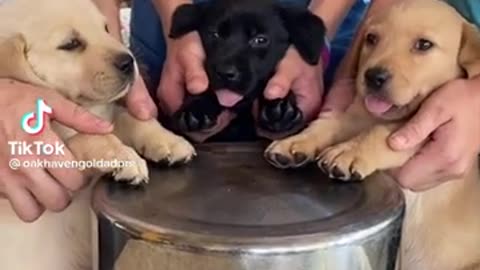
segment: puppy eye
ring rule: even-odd
[[[379,39],[378,35],[377,35],[373,33],[368,33],[366,36],[365,40],[367,45],[374,46],[378,43]]]
[[[431,49],[434,45],[433,42],[430,41],[426,39],[421,38],[423,39],[420,39],[415,42],[414,49],[421,52],[427,51]]]
[[[221,37],[218,31],[213,30],[209,30],[211,31],[208,31],[208,35],[214,39],[219,39]]]
[[[249,43],[252,47],[256,48],[257,47],[266,47],[269,43],[269,38],[264,35],[257,35],[249,41]]]
[[[59,50],[72,51],[77,49],[83,46],[82,42],[77,38],[72,38],[67,42],[63,44],[58,47]]]

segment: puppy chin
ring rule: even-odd
[[[130,82],[124,87],[115,95],[108,100],[107,103],[110,103],[118,100],[127,95],[127,94],[131,89],[133,85],[133,82]]]

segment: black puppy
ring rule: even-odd
[[[182,132],[200,131],[213,127],[219,114],[226,108],[240,114],[248,113],[255,99],[259,99],[259,127],[269,132],[278,133],[286,133],[302,127],[304,122],[302,112],[298,109],[294,95],[290,93],[285,99],[266,100],[263,95],[267,82],[274,74],[276,66],[283,57],[290,45],[294,46],[304,60],[309,64],[314,65],[318,63],[324,42],[325,28],[322,20],[304,8],[281,5],[272,0],[215,0],[196,4],[186,4],[177,8],[173,15],[170,37],[175,39],[192,31],[198,31],[206,54],[205,69],[209,79],[209,89],[200,95],[187,95],[183,106],[173,117],[173,127]]]

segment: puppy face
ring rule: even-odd
[[[197,31],[200,35],[206,54],[205,68],[210,81],[210,89],[216,91],[218,99],[223,106],[228,107],[234,106],[242,97],[258,96],[259,85],[264,84],[272,75],[276,66],[285,53],[288,47],[293,44],[308,63],[314,64],[318,62],[325,30],[322,21],[306,10],[290,7],[281,7],[271,1],[223,1],[219,0],[195,5],[183,5],[174,14],[170,37],[177,38],[191,31]]]
[[[104,19],[93,4],[87,0],[80,0],[66,1],[54,0],[32,1],[18,0],[5,5],[0,12],[2,18],[7,17],[7,22],[0,30],[0,35],[7,37],[3,41],[4,48],[9,46],[13,51],[4,50],[5,57],[9,57],[12,66],[2,68],[13,70],[15,65],[24,72],[28,69],[29,78],[16,78],[29,80],[59,91],[65,96],[78,103],[87,104],[110,102],[124,95],[134,79],[136,69],[134,59],[123,45],[112,37],[109,33]],[[19,18],[26,18],[25,21],[11,21],[12,17]],[[14,77],[19,74],[9,74]]]
[[[475,29],[461,18],[454,9],[440,1],[432,0],[418,0],[405,2],[394,7],[384,14],[370,20],[360,45],[359,53],[357,81],[357,88],[365,103],[367,110],[378,117],[386,119],[399,119],[409,115],[417,109],[421,101],[434,90],[448,81],[461,76],[465,71],[470,77],[474,71],[469,63],[474,62],[478,59],[480,48],[479,35]]]

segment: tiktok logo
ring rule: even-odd
[[[32,135],[36,135],[42,132],[45,126],[46,116],[53,113],[53,109],[45,103],[43,99],[39,98],[36,103],[36,111],[27,113],[22,117],[21,122],[21,128],[27,133]]]

